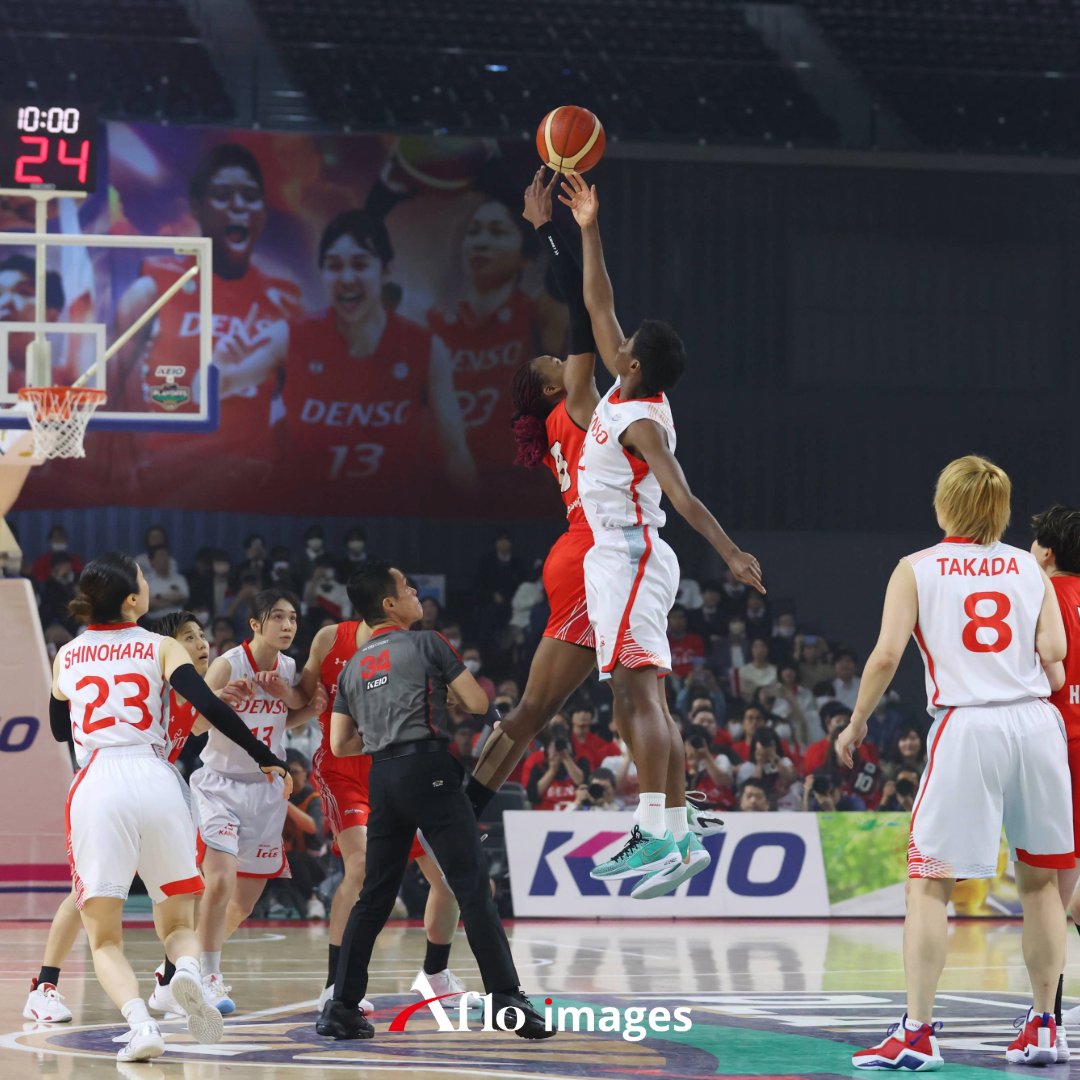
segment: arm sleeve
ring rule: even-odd
[[[443,635],[436,631],[422,631],[418,636],[420,649],[447,685],[454,681],[466,668],[459,655]]]
[[[268,746],[257,739],[233,710],[217,697],[196,671],[192,664],[184,664],[176,669],[169,681],[171,686],[193,706],[210,724],[247,753],[260,767],[277,766],[285,769],[285,764],[274,755]]]
[[[53,738],[58,742],[68,742],[71,737],[70,704],[68,700],[60,700],[50,695],[49,710],[50,727]]]
[[[591,320],[584,302],[582,272],[568,245],[550,221],[543,224],[537,231],[542,237],[550,258],[550,264],[560,291],[569,311],[569,354],[573,355],[597,352],[593,336]]]

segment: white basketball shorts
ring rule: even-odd
[[[271,878],[288,875],[288,866],[283,848],[282,833],[288,801],[283,797],[283,781],[279,776],[270,781],[260,772],[257,779],[234,778],[203,767],[192,774],[190,783],[199,825],[199,862],[201,866],[205,847],[220,851],[236,857],[238,874],[243,877]]]
[[[132,879],[137,872],[154,904],[174,895],[202,893],[203,884],[197,870],[195,837],[190,816],[176,774],[157,748],[147,745],[98,749],[71,783],[66,810],[69,855],[78,907],[93,897],[127,898]]]
[[[1035,867],[1064,868],[1073,866],[1072,795],[1064,726],[1058,711],[1045,700],[1031,699],[1017,704],[951,708],[932,724],[928,737],[929,757],[913,808],[908,856],[908,877],[943,878],[991,878],[996,876],[1002,824],[1014,859]]]
[[[607,679],[618,662],[628,668],[654,666],[660,674],[669,672],[671,660],[667,631],[667,616],[675,601],[680,575],[678,560],[674,552],[652,526],[636,526],[622,529],[601,530],[594,534],[595,544],[584,556],[585,586],[589,618],[593,628],[600,678]]]

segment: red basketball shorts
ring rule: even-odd
[[[370,813],[369,780],[372,759],[366,754],[337,759],[325,746],[320,746],[313,755],[311,775],[322,799],[324,817],[334,838],[344,829],[367,825]],[[426,853],[419,840],[414,837],[409,859],[414,860]]]
[[[335,757],[326,746],[319,746],[312,759],[312,777],[322,799],[324,817],[334,837],[347,828],[367,825],[370,810],[369,795],[369,777],[372,759],[366,754],[341,758]]]
[[[584,557],[593,545],[592,530],[578,528],[566,532],[556,541],[544,563],[543,582],[551,613],[543,636],[590,648],[594,648],[594,636],[587,609],[584,574]]]

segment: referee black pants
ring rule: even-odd
[[[402,882],[415,830],[422,830],[458,902],[468,941],[479,967],[486,992],[514,990],[520,985],[508,942],[492,898],[475,816],[462,786],[464,770],[448,751],[435,751],[373,761],[370,776],[370,815],[368,823],[365,883],[349,918],[342,945],[336,977],[334,998],[354,1008],[366,994],[369,964],[375,941],[389,917]]]

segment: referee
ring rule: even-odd
[[[370,753],[372,760],[365,880],[360,897],[351,911],[341,948],[333,998],[326,1002],[316,1026],[319,1034],[337,1039],[372,1038],[374,1029],[358,1006],[367,989],[369,964],[375,940],[389,916],[402,881],[415,831],[420,828],[458,901],[465,930],[495,1013],[508,1007],[507,1021],[520,1024],[517,1035],[534,1040],[553,1035],[520,987],[507,939],[493,902],[473,810],[463,790],[464,771],[449,751],[448,687],[468,711],[482,715],[491,709],[486,696],[445,638],[433,631],[408,632],[423,615],[417,595],[401,571],[386,563],[370,561],[350,579],[350,595],[358,614],[372,629],[371,639],[355,653],[341,672],[331,720],[331,749],[339,757]]]

